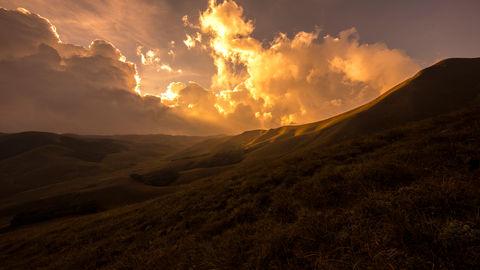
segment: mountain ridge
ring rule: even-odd
[[[287,151],[291,151],[290,144],[306,144],[296,137],[304,137],[309,142],[324,144],[333,143],[356,136],[382,130],[412,121],[417,121],[459,109],[471,102],[477,102],[480,91],[480,82],[476,77],[480,72],[480,58],[449,58],[441,61],[419,72],[411,78],[397,85],[379,97],[368,103],[339,115],[320,121],[302,125],[287,126],[266,130],[259,130],[256,137],[242,145],[248,151],[254,151],[259,150],[265,153],[273,149],[260,150],[265,147],[269,148],[270,143],[284,141]],[[459,95],[452,95],[450,88],[464,87],[459,90]],[[428,96],[435,97],[431,99],[441,103],[430,102]],[[415,93],[419,90],[430,90],[425,93]],[[275,154],[280,154],[284,150],[279,149]],[[390,106],[397,106],[388,112]],[[422,107],[430,107],[423,112]],[[420,98],[421,102],[412,102]],[[288,142],[293,139],[297,142]],[[439,93],[439,97],[434,95]],[[263,157],[262,153],[258,153]]]
[[[152,143],[152,138],[109,139],[126,147],[121,152],[108,154],[95,164],[104,169],[103,173],[22,192],[2,201],[8,208],[0,208],[0,220],[6,223],[0,234],[0,257],[6,268],[71,268],[79,265],[90,268],[201,269],[341,269],[364,268],[376,269],[390,267],[402,269],[460,268],[473,269],[480,264],[480,223],[478,212],[480,205],[480,140],[480,58],[468,59],[448,59],[422,71],[372,102],[333,118],[305,125],[281,127],[276,129],[248,131],[238,135],[204,138],[181,138],[177,141]],[[55,152],[54,158],[63,157],[63,152]],[[23,163],[33,166],[35,159]],[[45,148],[34,148],[41,153]]]

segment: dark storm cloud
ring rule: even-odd
[[[27,130],[101,134],[124,133],[207,133],[212,132],[211,126],[198,122],[191,122],[176,115],[167,107],[160,103],[160,99],[152,96],[142,97],[132,91],[136,88],[135,76],[136,72],[134,64],[125,61],[125,57],[110,43],[99,40],[95,41],[88,47],[82,47],[60,42],[51,24],[45,19],[24,10],[15,11],[0,9],[0,39],[2,43],[0,53],[0,131],[11,132]]]

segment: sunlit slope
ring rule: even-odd
[[[252,157],[256,158],[271,155],[275,155],[312,145],[327,144],[338,142],[344,140],[377,132],[403,124],[458,110],[479,101],[480,87],[480,58],[472,59],[447,59],[421,71],[412,78],[398,85],[375,100],[356,109],[323,121],[299,126],[289,126],[268,130],[244,146],[248,148],[257,149]]]
[[[212,171],[216,175],[219,170],[211,170],[212,167],[225,167],[221,170],[228,170],[231,165],[242,163],[248,166],[249,162],[254,163],[267,158],[277,158],[318,146],[324,146],[366,135],[401,125],[457,110],[466,107],[477,101],[480,90],[480,58],[473,59],[447,59],[421,71],[413,77],[401,83],[378,98],[358,108],[326,120],[308,124],[295,126],[286,126],[274,129],[249,131],[235,136],[212,137],[174,154],[169,156],[170,162],[166,163],[164,167],[180,172],[182,176],[182,182],[188,182],[193,179],[185,179],[191,176],[195,178],[208,177]]]

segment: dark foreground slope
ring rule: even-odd
[[[61,219],[12,229],[0,234],[0,266],[9,269],[25,268],[184,269],[386,269],[476,269],[480,264],[480,110],[478,98],[480,92],[479,59],[454,59],[434,66],[434,75],[421,73],[380,99],[357,110],[330,120],[303,126],[246,133],[239,137],[223,138],[211,141],[207,144],[217,152],[209,152],[197,145],[172,155],[171,162],[196,170],[209,167],[204,163],[226,148],[242,153],[241,161],[223,166],[213,174],[179,186],[174,191],[154,200],[95,214]],[[436,73],[444,64],[455,73],[444,72]],[[416,96],[435,101],[417,101]]]
[[[350,269],[354,268],[471,269],[480,266],[480,182],[480,177],[480,108],[473,108],[462,112],[427,120],[329,147],[303,153],[299,156],[252,168],[248,171],[236,171],[191,185],[176,193],[165,196],[150,202],[93,215],[45,223],[0,234],[0,259],[5,269],[38,268],[173,269]]]

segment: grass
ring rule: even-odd
[[[166,168],[168,169],[163,169],[145,174],[144,175],[136,174],[135,173],[130,175],[130,178],[136,181],[138,181],[148,185],[157,186],[167,186],[175,182],[179,177],[179,175],[177,171],[172,169]]]
[[[0,259],[5,269],[31,268],[142,269],[449,269],[474,269],[480,265],[480,151],[480,108],[476,107],[457,113],[441,116],[330,146],[308,149],[283,158],[244,167],[238,167],[209,178],[182,186],[178,191],[147,202],[95,214],[58,220],[19,228],[0,235]]]

